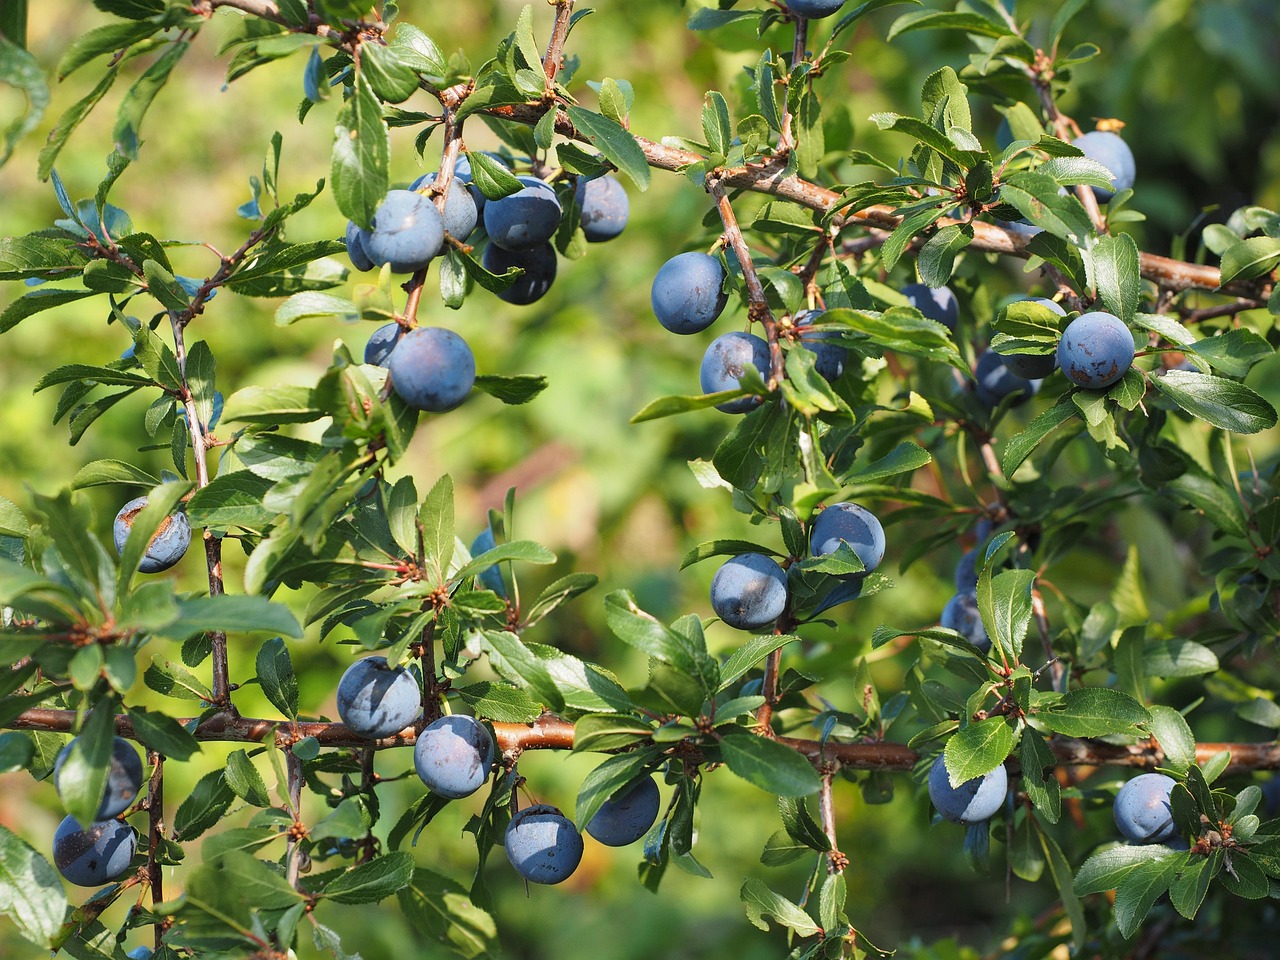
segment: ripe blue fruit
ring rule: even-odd
[[[414,763],[418,776],[433,793],[451,799],[459,799],[475,793],[488,779],[494,759],[495,745],[489,730],[479,721],[467,715],[446,715],[427,725],[417,739],[414,751]]]
[[[383,656],[371,656],[356,661],[344,672],[337,689],[337,709],[342,722],[359,736],[369,739],[380,739],[395,735],[413,724],[421,713],[421,692],[415,678],[403,667],[391,668]]]
[[[474,198],[464,182],[455,175],[451,180],[446,193],[443,215],[444,228],[455,239],[465,241],[477,226],[479,213]],[[418,178],[410,184],[410,191],[425,191],[434,183],[438,176],[438,172],[432,172]]]
[[[932,288],[920,283],[908,284],[899,292],[907,298],[910,304],[927,318],[934,320],[954,330],[958,321],[959,313],[958,301],[953,291],[947,286]]]
[[[969,592],[976,592],[978,577],[977,563],[978,559],[978,549],[965,551],[956,567],[954,574],[954,581],[957,591],[962,593]]]
[[[843,502],[829,506],[819,513],[813,522],[811,532],[811,551],[814,556],[822,556],[835,552],[843,542],[862,560],[866,574],[876,569],[883,560],[886,544],[883,528],[877,517],[867,509],[853,502]]]
[[[555,806],[536,804],[520,810],[513,815],[505,833],[504,845],[509,860],[518,873],[530,881],[545,884],[555,884],[566,880],[578,866],[583,852],[583,839],[573,824]]]
[[[393,273],[412,273],[426,267],[442,248],[444,237],[444,222],[434,203],[421,194],[408,190],[391,190],[387,195],[375,214],[371,227],[361,239],[366,255],[376,265],[389,264]]]
[[[986,774],[963,782],[957,787],[952,787],[945,765],[943,755],[939,754],[931,767],[928,779],[928,791],[933,805],[945,819],[966,825],[978,824],[987,820],[999,810],[1004,801],[1007,790],[1007,773],[1002,765]]]
[[[980,402],[988,409],[994,409],[1002,400],[1016,393],[1021,393],[1013,402],[1014,406],[1020,405],[1030,399],[1039,389],[1039,381],[1028,380],[1012,372],[1002,361],[1001,355],[989,350],[979,358],[975,367],[976,395]]]
[[[143,775],[143,767],[137,751],[128,741],[116,736],[113,741],[105,791],[95,819],[108,819],[124,811],[135,799],[140,791]],[[61,795],[60,775],[65,761],[76,741],[72,740],[63,747],[56,757],[53,775],[55,787]]]
[[[364,240],[368,236],[367,232],[357,226],[354,222],[349,220],[346,227],[345,240],[350,261],[356,269],[363,272],[374,269],[375,265],[368,255],[364,247]]]
[[[617,790],[599,809],[586,826],[587,832],[599,842],[609,846],[620,847],[634,842],[644,836],[656,820],[660,805],[660,794],[652,776],[645,776]]]
[[[392,351],[399,342],[404,332],[404,328],[396,322],[391,322],[377,328],[366,343],[363,357],[365,363],[380,366],[385,366]]]
[[[1057,347],[1057,362],[1068,379],[1079,386],[1091,389],[1103,389],[1121,379],[1131,366],[1135,352],[1133,336],[1122,321],[1110,313],[1098,311],[1082,314],[1068,325]]]
[[[168,517],[152,537],[139,564],[138,571],[144,573],[162,572],[175,565],[183,556],[190,545],[191,535],[190,523],[185,513],[179,512]],[[149,497],[143,496],[129,501],[120,510],[113,521],[113,537],[118,553],[123,554],[124,548],[137,515],[148,505]]]
[[[126,956],[131,960],[149,960],[153,955],[152,951],[149,947],[143,946],[139,946],[130,951]]]
[[[574,199],[580,211],[580,223],[587,241],[591,243],[605,242],[618,236],[626,227],[629,217],[629,198],[622,184],[613,175],[606,175],[590,179],[578,178]]]
[[[1055,354],[1051,353],[1046,355],[1018,354],[999,355],[1001,360],[1011,373],[1026,380],[1039,380],[1051,374],[1057,365]],[[1060,316],[1065,316],[1066,312],[1058,302],[1045,298],[1027,298],[1029,302],[1035,303],[1045,307]]]
[[[1091,187],[1099,202],[1108,202],[1116,193],[1133,188],[1136,177],[1136,165],[1132,150],[1120,136],[1113,132],[1096,130],[1084,134],[1073,141],[1072,145],[1083,151],[1084,155],[1106,167],[1113,177],[1113,189],[1109,190],[1097,187]]]
[[[450,330],[434,327],[419,327],[405,334],[392,352],[387,363],[394,391],[408,404],[417,409],[432,412],[445,412],[461,404],[471,391],[475,377],[475,361],[470,349],[462,338]]]
[[[486,247],[482,256],[482,264],[490,273],[503,274],[512,266],[524,269],[524,274],[516,279],[511,286],[497,294],[500,300],[517,305],[526,305],[537,301],[547,292],[554,281],[557,273],[557,261],[555,249],[550,243],[542,243],[526,249],[511,251],[491,242]]]
[[[758,553],[745,553],[734,557],[722,565],[713,578],[710,590],[711,605],[717,616],[730,626],[745,630],[759,629],[771,624],[784,612],[787,600],[787,574],[771,557]]]
[[[961,588],[944,606],[940,619],[940,626],[953,630],[984,652],[990,649],[991,642],[981,618],[976,595],[972,590],[976,588],[976,574],[972,589]],[[957,581],[959,581],[959,571],[957,571]]]
[[[97,821],[84,830],[74,817],[68,816],[60,824],[55,833],[53,844],[53,859],[58,871],[71,883],[87,887],[103,885],[119,877],[128,870],[135,854],[137,842],[137,832],[125,822],[112,819]]]
[[[543,244],[556,234],[562,214],[562,208],[553,188],[543,180],[530,176],[520,176],[523,189],[500,199],[487,202],[484,209],[485,228],[492,242],[508,250],[519,250]]]
[[[702,391],[709,394],[739,388],[741,375],[748,365],[754,365],[762,378],[767,381],[770,375],[769,349],[766,341],[756,335],[740,332],[732,332],[719,337],[710,344],[704,355],[700,370],[700,382]],[[760,396],[748,395],[717,404],[715,408],[727,413],[746,413],[761,402]]]
[[[728,298],[723,289],[725,271],[718,258],[696,251],[690,251],[671,258],[661,267],[654,279],[651,290],[652,309],[663,327],[674,333],[686,335],[699,332],[710,326],[724,310]]]
[[[804,310],[793,316],[793,323],[799,334],[802,345],[815,354],[815,368],[819,375],[829,382],[836,380],[843,374],[848,355],[847,349],[836,344],[822,342],[839,336],[834,331],[813,329],[812,324],[822,315],[823,311],[817,310]]]
[[[480,572],[478,578],[482,585],[502,597],[506,596],[505,584],[499,566],[495,564]],[[470,551],[473,558],[495,548],[496,542],[492,529],[487,526],[476,537],[470,545]]]
[[[793,14],[809,19],[818,19],[827,17],[835,13],[843,4],[844,0],[787,0],[787,6]]]
[[[1113,805],[1113,816],[1117,827],[1125,838],[1136,844],[1166,843],[1177,836],[1177,828],[1172,815],[1170,796],[1176,781],[1164,774],[1144,773],[1126,782],[1117,793]]]

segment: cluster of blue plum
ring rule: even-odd
[[[143,573],[156,573],[169,569],[179,562],[189,547],[191,540],[191,527],[186,512],[178,511],[165,519],[152,537],[139,563],[138,570]],[[113,539],[118,553],[122,555],[136,517],[149,503],[148,496],[141,496],[127,502],[119,511],[113,520]]]
[[[115,736],[108,766],[104,793],[93,822],[84,826],[72,816],[65,817],[55,832],[53,844],[53,861],[62,876],[75,885],[90,887],[101,886],[122,876],[131,867],[137,847],[137,831],[120,817],[134,802],[142,788],[143,768],[138,753],[128,741]],[[61,796],[65,788],[62,781],[64,767],[78,742],[78,738],[65,745],[56,758],[53,776],[56,788]]]
[[[498,296],[506,302],[527,306],[548,292],[558,269],[552,241],[564,216],[561,201],[552,185],[534,176],[519,176],[520,189],[499,199],[487,200],[474,183],[470,161],[466,155],[458,157],[441,212],[430,195],[439,173],[433,172],[418,178],[405,190],[390,190],[366,230],[349,221],[345,240],[353,267],[365,271],[387,264],[393,273],[414,273],[424,269],[445,249],[446,236],[462,244],[472,240],[479,229],[489,238],[481,259],[485,269],[499,275],[514,267],[524,272]],[[470,393],[475,381],[475,357],[462,336],[441,327],[407,327],[395,322],[378,327],[365,346],[364,362],[387,367],[393,390],[409,405],[419,410],[438,413],[458,407]],[[605,242],[621,234],[629,218],[629,199],[620,182],[610,174],[594,178],[578,177],[574,195],[583,232],[588,242]]]
[[[368,656],[357,661],[344,672],[337,689],[338,713],[343,723],[358,736],[375,741],[410,733],[422,714],[420,686],[405,667],[391,667],[383,656]],[[426,725],[418,734],[414,750],[414,766],[419,777],[432,793],[448,799],[462,799],[475,793],[488,781],[498,753],[493,735],[484,723],[468,715],[447,714]],[[574,872],[583,854],[583,839],[574,824],[552,805],[534,804],[513,814],[503,842],[511,864],[525,879],[548,885],[564,881]],[[587,832],[604,844],[616,847],[632,843],[647,833],[659,814],[659,794],[652,776],[644,776],[616,791],[587,824]]]
[[[728,625],[738,629],[751,631],[763,629],[775,623],[787,610],[788,594],[787,573],[777,561],[764,554],[753,552],[734,556],[719,568],[713,578],[710,590],[711,605],[716,615]],[[843,576],[851,589],[846,599],[854,599],[865,576],[876,569],[883,560],[886,544],[882,525],[872,512],[852,501],[833,504],[819,512],[812,524],[810,534],[810,551],[813,557],[829,556],[844,547],[852,551],[862,563],[864,571]]]

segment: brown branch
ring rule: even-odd
[[[778,339],[777,326],[766,300],[764,291],[736,217],[722,184],[722,171],[716,170],[706,176],[706,188],[715,201],[724,229],[724,236],[739,262],[748,294],[748,319],[763,324],[770,352],[771,380],[776,384],[784,378],[784,359]]]
[[[547,93],[551,95],[557,75],[563,64],[563,52],[568,33],[574,0],[557,0],[554,26],[543,63],[545,73],[547,80]]]
[[[797,64],[804,59],[807,41],[808,21],[805,17],[794,17],[794,36],[792,57],[788,72],[788,86],[782,116],[780,122],[779,151],[784,154],[792,150],[795,145],[791,128],[793,119],[790,108],[791,95],[790,94],[789,79]]]
[[[291,886],[297,887],[301,865],[301,841],[304,835],[301,819],[301,791],[304,779],[301,759],[296,756],[291,744],[285,748],[288,799],[291,812],[295,820],[287,841],[286,864],[286,879]]]
[[[1198,309],[1180,308],[1178,313],[1185,323],[1192,324],[1211,319],[1227,316],[1234,316],[1239,313],[1250,310],[1266,308],[1266,301],[1249,298],[1239,298],[1232,302]]]
[[[164,756],[149,749],[146,755],[153,768],[149,783],[147,801],[149,831],[148,836],[147,876],[152,905],[165,901],[162,868],[158,858],[160,848],[164,842],[163,779]],[[154,931],[154,943],[157,951],[161,948],[163,936],[173,922],[169,918],[156,923]]]
[[[376,750],[414,745],[419,724],[392,737],[371,741],[358,736],[341,723],[289,721],[236,717],[220,713],[194,729],[195,739],[206,742],[262,742],[274,734],[277,744],[285,749],[303,737],[315,737],[323,747],[362,747]],[[793,749],[817,765],[833,761],[851,769],[909,771],[921,760],[920,754],[903,744],[888,742],[839,743],[778,736],[775,740]],[[1165,760],[1162,751],[1151,740],[1128,745],[1114,745],[1091,740],[1055,736],[1048,742],[1060,766],[1114,766],[1153,770]],[[529,724],[493,723],[498,747],[504,753],[546,749],[570,750],[574,744],[574,724],[549,713]],[[1232,754],[1227,773],[1254,770],[1280,770],[1280,741],[1258,742],[1206,742],[1197,744],[1197,762],[1203,764],[1224,750]],[[35,708],[1,725],[0,729],[19,729],[66,733],[74,731],[76,711]],[[127,739],[140,740],[127,714],[115,717],[116,734]],[[190,718],[177,720],[184,726],[195,722]]]
[[[827,764],[822,771],[819,799],[819,810],[823,831],[830,844],[827,856],[829,874],[842,873],[848,864],[848,857],[840,851],[838,847],[833,798],[832,781],[835,773],[834,764]]]

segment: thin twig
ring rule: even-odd
[[[147,803],[149,831],[148,838],[147,876],[153,906],[164,901],[164,891],[162,867],[159,861],[159,851],[164,842],[164,820],[163,797],[164,757],[156,751],[148,750],[147,757],[152,769],[148,790]],[[161,948],[163,937],[171,925],[172,920],[167,918],[155,924],[154,943],[157,951]]]
[[[552,97],[557,75],[563,64],[563,52],[568,33],[574,0],[557,0],[554,26],[543,63],[545,73],[547,80],[547,96]]]
[[[302,761],[294,752],[291,744],[285,748],[285,753],[290,811],[295,819],[287,841],[286,864],[286,879],[292,887],[297,887],[301,863],[301,842],[305,835],[305,828],[301,819],[301,792],[303,781]]]
[[[794,20],[794,36],[792,56],[788,76],[788,82],[795,69],[796,65],[804,59],[806,51],[808,23],[807,18],[796,16]],[[795,145],[792,129],[792,116],[790,108],[791,98],[789,84],[787,94],[784,100],[784,106],[780,124],[779,151],[784,154],[792,150]]]
[[[748,294],[748,319],[763,324],[770,353],[771,378],[775,385],[784,378],[784,359],[778,339],[777,325],[766,300],[764,291],[736,217],[724,189],[719,169],[706,177],[706,188],[715,201],[724,229],[724,236],[739,262]]]
[[[833,800],[832,781],[836,771],[835,764],[827,764],[821,771],[821,787],[819,795],[819,808],[822,827],[830,845],[827,854],[827,868],[829,874],[843,873],[848,864],[848,857],[840,851],[838,844]]]

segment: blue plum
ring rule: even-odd
[[[722,565],[713,578],[710,590],[711,605],[717,616],[730,626],[745,630],[761,629],[775,622],[785,609],[787,601],[787,574],[770,556],[758,553],[745,553],[734,557]]]
[[[130,951],[127,955],[128,960],[151,960],[153,953],[150,947],[143,946],[139,946]]]
[[[837,344],[822,342],[831,339],[838,338],[838,334],[831,330],[814,329],[812,325],[822,315],[823,311],[817,310],[803,310],[792,318],[803,346],[815,354],[815,368],[820,376],[829,382],[833,382],[843,374],[848,357],[847,349]]]
[[[530,881],[543,884],[557,884],[569,878],[576,869],[582,857],[584,847],[582,837],[571,821],[552,805],[536,804],[520,810],[513,815],[505,833],[504,844],[509,861],[519,874]]]
[[[117,816],[132,804],[140,791],[143,777],[143,766],[137,750],[126,740],[116,736],[113,741],[105,791],[96,816],[97,820]],[[76,741],[72,740],[63,747],[56,757],[53,775],[55,787],[61,794],[60,775],[65,761]]]
[[[939,754],[931,767],[928,779],[928,790],[932,803],[942,817],[950,821],[967,825],[982,823],[996,813],[1004,802],[1008,786],[1006,769],[1001,765],[983,776],[973,778],[953,787],[945,767],[943,755]]]
[[[413,273],[426,267],[441,251],[444,240],[444,222],[434,203],[423,195],[409,190],[391,190],[376,212],[370,228],[360,240],[369,260],[376,265],[389,264],[393,273]]]
[[[484,587],[503,597],[507,595],[504,581],[498,565],[494,564],[484,570],[478,575],[478,579]],[[469,548],[473,558],[495,548],[496,542],[492,529],[487,526],[475,537]]]
[[[1039,380],[1051,374],[1057,365],[1055,353],[1041,355],[1029,354],[1016,354],[1000,355],[1000,359],[1012,374],[1027,380]],[[1043,306],[1060,316],[1065,316],[1066,312],[1058,302],[1045,298],[1026,298],[1030,302]]]
[[[644,836],[656,821],[660,805],[660,797],[658,788],[652,776],[644,776],[618,790],[599,809],[586,826],[587,833],[602,844],[617,847],[629,845]]]
[[[511,251],[491,242],[486,247],[482,256],[482,265],[492,273],[503,274],[511,267],[518,267],[524,270],[524,274],[516,279],[511,286],[497,294],[500,300],[517,305],[527,305],[537,301],[549,290],[557,274],[557,261],[555,249],[550,243],[542,243],[526,249]]]
[[[968,589],[961,589],[944,606],[940,619],[940,625],[945,628],[956,631],[976,647],[985,652],[991,648],[991,642],[981,618],[975,591]],[[976,573],[973,579],[973,590],[976,590]],[[959,581],[959,571],[957,571],[957,581]]]
[[[398,322],[392,322],[377,328],[366,343],[363,358],[365,363],[380,366],[386,366],[391,352],[399,342],[404,332],[404,328]]]
[[[359,271],[368,271],[374,269],[375,265],[368,255],[364,247],[364,240],[369,235],[352,221],[348,221],[345,234],[345,241],[350,262]]]
[[[379,739],[393,736],[411,726],[421,713],[421,691],[413,675],[403,667],[392,668],[383,656],[371,656],[355,661],[344,673],[337,687],[337,709],[342,722],[359,736],[369,739]]]
[[[703,392],[708,394],[739,388],[741,376],[748,365],[753,365],[766,382],[771,374],[768,342],[757,336],[742,332],[731,332],[715,339],[705,351],[700,370],[700,384]],[[758,405],[762,399],[754,394],[719,403],[715,408],[727,413],[746,413]]]
[[[1056,356],[1058,364],[1067,378],[1077,385],[1089,389],[1106,388],[1121,379],[1130,368],[1135,354],[1134,340],[1129,330],[1121,320],[1110,313],[1098,311],[1082,314],[1068,325],[1058,345]]]
[[[671,258],[658,271],[651,288],[651,302],[653,311],[664,328],[674,333],[685,335],[697,333],[709,327],[725,309],[728,297],[723,289],[726,273],[719,259],[705,253],[690,251]]]
[[[998,406],[1002,400],[1016,393],[1021,394],[1012,401],[1015,406],[1023,404],[1035,394],[1039,387],[1039,381],[1028,380],[1012,372],[1002,360],[1001,355],[989,350],[979,357],[974,372],[976,383],[975,390],[977,398],[989,411]]]
[[[136,851],[137,841],[136,831],[124,821],[111,819],[94,822],[86,830],[72,817],[68,815],[60,824],[55,833],[53,844],[53,857],[55,865],[64,878],[76,885],[90,887],[103,885],[119,877],[129,869]]]
[[[498,200],[487,201],[484,210],[484,225],[492,243],[509,250],[519,250],[540,245],[551,239],[555,234],[562,216],[562,208],[554,189],[543,180],[530,176],[521,176],[522,189]]]
[[[432,412],[443,412],[455,408],[467,398],[474,384],[475,364],[473,354],[464,340],[451,330],[435,327],[420,327],[406,333],[388,358],[387,365],[395,392],[408,404],[417,409]]]
[[[606,242],[618,236],[625,228],[629,219],[629,198],[620,181],[610,174],[589,179],[578,177],[574,197],[580,212],[580,223],[587,241],[591,243]]]
[[[921,283],[914,283],[903,287],[900,292],[908,300],[911,305],[927,318],[934,320],[954,330],[958,322],[959,316],[958,301],[953,291],[947,286],[931,288]]]
[[[426,726],[418,738],[414,750],[414,764],[418,776],[433,793],[451,799],[459,799],[475,793],[487,781],[494,761],[495,743],[489,731],[481,722],[470,716],[456,714],[441,717]]]
[[[870,511],[858,504],[851,502],[843,502],[831,505],[821,511],[813,521],[811,531],[811,551],[814,556],[822,556],[835,552],[843,542],[859,557],[865,567],[864,574],[876,569],[883,560],[886,544],[883,528],[877,517]]]
[[[457,240],[465,241],[477,227],[479,215],[475,200],[466,184],[455,175],[451,180],[446,193],[443,215],[444,229]],[[410,184],[410,190],[426,192],[437,179],[439,172],[432,172],[418,178]]]
[[[1133,187],[1136,177],[1136,163],[1132,151],[1126,142],[1115,132],[1096,130],[1084,134],[1073,141],[1072,145],[1083,151],[1084,156],[1101,164],[1113,175],[1113,189],[1108,190],[1095,186],[1091,187],[1098,201],[1104,203],[1110,200],[1115,194]]]
[[[1136,844],[1154,844],[1168,842],[1177,836],[1177,828],[1173,818],[1170,802],[1171,792],[1176,782],[1164,774],[1144,773],[1126,782],[1117,793],[1113,805],[1113,816],[1118,829],[1125,838]]]
[[[170,568],[180,561],[190,545],[191,529],[189,520],[185,513],[179,512],[169,516],[153,535],[139,564],[138,571],[144,573],[161,572]],[[120,510],[113,521],[113,537],[117,551],[122,554],[136,517],[149,503],[148,497],[142,496],[129,501]]]
[[[788,9],[795,15],[809,19],[820,19],[833,15],[843,4],[845,0],[787,0]]]

